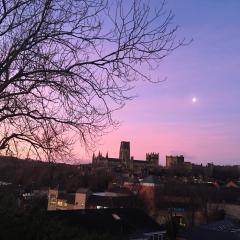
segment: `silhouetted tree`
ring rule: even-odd
[[[56,159],[61,155],[68,154],[69,147],[78,136],[82,142],[90,145],[108,126],[115,126],[116,122],[111,118],[112,111],[122,107],[126,101],[131,98],[127,93],[132,87],[131,82],[142,79],[155,82],[145,70],[156,67],[159,62],[174,50],[185,43],[183,41],[176,41],[175,36],[178,27],[172,27],[173,14],[166,12],[164,3],[158,3],[159,9],[151,9],[149,4],[144,1],[124,0],[111,1],[103,0],[1,0],[0,5],[0,151],[13,154],[20,152],[36,157],[47,156],[49,160]]]

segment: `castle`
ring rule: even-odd
[[[108,157],[108,152],[105,157],[100,152],[96,157],[94,153],[92,159],[92,166],[96,168],[98,167],[115,168],[120,167],[118,168],[124,169],[122,168],[129,170],[140,171],[144,169],[153,169],[159,166],[159,154],[154,152],[146,154],[146,160],[136,160],[131,156],[130,151],[130,142],[124,141],[122,141],[120,145],[119,158],[112,158]]]
[[[174,156],[170,155],[171,156],[166,156],[166,167],[169,168],[177,167],[185,165],[184,164],[184,156],[182,155],[178,156]]]

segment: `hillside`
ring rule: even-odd
[[[24,186],[29,187],[36,189],[39,188],[57,187],[69,190],[75,190],[80,187],[90,187],[96,190],[101,190],[107,187],[110,177],[103,173],[99,173],[94,176],[90,175],[90,169],[84,170],[78,165],[74,165],[62,163],[51,163],[39,161],[29,160],[24,160],[13,157],[0,156],[0,181],[8,182],[18,186],[20,184]]]

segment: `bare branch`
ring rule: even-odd
[[[117,123],[112,118],[112,112],[123,107],[128,100],[132,99],[128,92],[133,86],[132,82],[140,80],[159,81],[149,77],[143,70],[145,66],[155,69],[161,61],[177,48],[185,44],[185,40],[176,41],[176,33],[179,27],[172,27],[173,13],[165,11],[165,0],[160,5],[159,9],[153,9],[144,1],[132,1],[119,0],[115,1],[99,0],[1,0],[0,5],[0,150],[13,153],[20,151],[28,156],[32,154],[54,160],[62,155],[67,156],[69,148],[73,143],[71,136],[78,134],[80,140],[86,144],[90,144],[94,141],[111,126],[116,127]]]

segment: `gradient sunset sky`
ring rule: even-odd
[[[174,23],[180,26],[178,33],[178,38],[194,39],[191,44],[176,51],[164,61],[154,73],[153,76],[159,79],[168,78],[163,83],[153,84],[146,82],[138,82],[131,94],[138,94],[137,98],[127,104],[125,108],[114,114],[115,118],[121,122],[120,128],[102,137],[101,144],[96,146],[96,153],[100,150],[104,155],[107,151],[110,157],[118,157],[120,141],[131,141],[131,154],[136,159],[144,160],[146,152],[160,152],[160,165],[165,165],[165,156],[169,154],[183,154],[186,161],[205,164],[211,162],[218,164],[240,164],[240,17],[239,13],[240,7],[240,0],[168,0],[167,9],[172,10],[175,15]],[[91,159],[87,154],[80,153],[80,157],[84,159]],[[158,0],[150,1],[150,4],[158,4]],[[194,97],[198,100],[194,103],[191,101]]]

